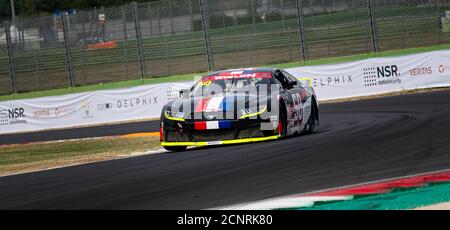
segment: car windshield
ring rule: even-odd
[[[271,85],[272,74],[269,72],[259,72],[247,73],[240,71],[242,72],[222,72],[218,74],[210,75],[204,77],[196,83],[192,92],[193,96],[197,96],[212,95],[229,92],[244,91],[248,90],[249,87],[257,87],[262,84],[267,85]]]

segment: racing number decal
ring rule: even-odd
[[[200,85],[203,86],[207,86],[211,85],[212,81],[210,80],[206,80],[208,81],[204,81],[200,82]]]
[[[293,117],[294,125],[300,125],[302,122],[303,111],[302,110],[302,102],[301,97],[299,93],[294,93],[293,95],[292,93],[293,105],[294,105],[293,108],[294,109],[293,113]]]
[[[301,95],[300,93],[302,103],[305,103],[309,97],[309,95],[308,91],[307,91],[303,89],[301,92]]]

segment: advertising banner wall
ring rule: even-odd
[[[173,83],[148,85],[123,89],[98,91],[32,99],[16,100],[0,102],[0,134],[18,132],[30,131],[89,125],[159,117],[163,106],[169,101],[178,98],[180,89],[188,88],[193,84],[179,83],[174,84]]]
[[[324,65],[300,67],[286,69],[287,71],[301,80],[308,81],[313,87],[319,100],[327,100],[370,95],[405,90],[446,86],[450,86],[450,50],[437,51],[396,57],[378,58],[373,58],[359,61],[329,65]]]
[[[162,108],[166,103],[179,97],[179,90],[190,88],[194,82],[182,82],[147,85],[122,89],[106,90],[42,98],[17,100],[0,102],[0,134],[41,130],[136,120],[150,118],[159,118]],[[375,58],[352,62],[329,65],[298,67],[285,69],[290,73],[307,84],[313,85],[319,100],[327,100],[370,95],[404,90],[446,86],[450,86],[450,50],[444,50],[397,57]]]

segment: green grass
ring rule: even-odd
[[[29,92],[20,94],[0,96],[0,101],[19,99],[23,99],[62,95],[72,93],[86,92],[91,91],[123,88],[142,85],[145,84],[152,84],[168,82],[190,81],[194,80],[194,77],[205,73],[194,73],[192,74],[187,74],[156,78],[153,78],[141,80],[134,80],[85,86],[80,87],[56,89],[52,90]],[[450,49],[450,44],[446,45],[398,50],[390,51],[386,51],[378,53],[368,53],[355,55],[320,59],[303,62],[296,62],[266,65],[266,66],[282,68],[288,68],[309,65],[318,65],[361,60],[376,57],[386,57],[411,54],[444,49]]]
[[[80,163],[84,163],[103,160],[119,158],[123,154],[128,154],[136,152],[142,152],[150,150],[160,149],[158,137],[137,137],[125,138],[111,137],[107,138],[68,141],[61,142],[39,143],[20,145],[2,146],[0,149],[0,175],[27,171],[71,164]]]

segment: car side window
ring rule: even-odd
[[[285,90],[289,88],[289,80],[285,77],[281,71],[276,71],[274,74],[275,78],[281,83],[283,89],[285,89]]]
[[[300,83],[297,78],[296,78],[290,74],[285,71],[282,71],[284,75],[285,75],[288,80],[292,82],[293,81],[297,81],[297,87],[300,86]]]

